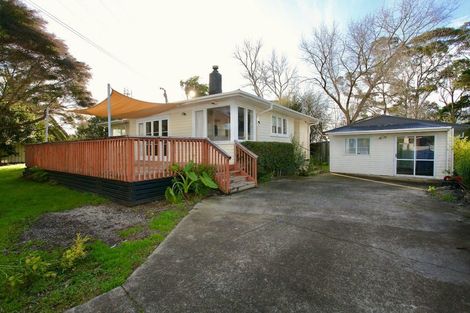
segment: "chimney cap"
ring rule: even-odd
[[[218,68],[218,65],[214,65],[212,66],[213,70],[218,70],[219,66]]]

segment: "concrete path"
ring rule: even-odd
[[[330,175],[308,178],[278,180],[249,191],[229,196],[214,197],[201,202],[178,226],[124,285],[81,306],[75,308],[70,312],[470,312],[470,222],[463,217],[465,209],[453,207],[420,191]]]

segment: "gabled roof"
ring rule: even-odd
[[[171,103],[155,103],[138,100],[124,95],[114,90],[111,92],[111,114],[113,118],[125,119],[128,118],[140,118],[165,112],[178,107],[187,106],[198,104],[205,102],[214,102],[226,99],[239,97],[253,102],[264,107],[266,109],[272,109],[276,111],[280,111],[288,115],[314,123],[317,119],[273,102],[240,90],[233,91],[205,96],[195,98]],[[107,99],[105,99],[93,107],[84,109],[72,110],[76,113],[92,115],[100,117],[107,117]]]
[[[382,115],[380,116],[372,117],[341,127],[326,131],[327,134],[345,133],[354,132],[371,132],[375,131],[398,130],[429,129],[447,129],[453,128],[464,129],[469,125],[448,123],[436,121],[414,119],[387,115]]]

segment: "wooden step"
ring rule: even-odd
[[[256,186],[255,182],[251,181],[240,181],[242,182],[237,182],[233,184],[230,185],[230,193],[234,193],[243,191],[248,189],[255,188]]]
[[[230,182],[231,184],[240,182],[244,182],[248,180],[248,177],[243,175],[238,175],[240,176],[231,176],[230,178]]]

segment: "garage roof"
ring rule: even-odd
[[[331,134],[351,132],[365,132],[391,130],[398,130],[407,129],[407,130],[428,128],[454,128],[458,131],[463,131],[470,127],[470,125],[462,124],[457,124],[434,121],[414,119],[387,115],[382,115],[375,117],[369,118],[341,127],[326,131],[327,134]]]

